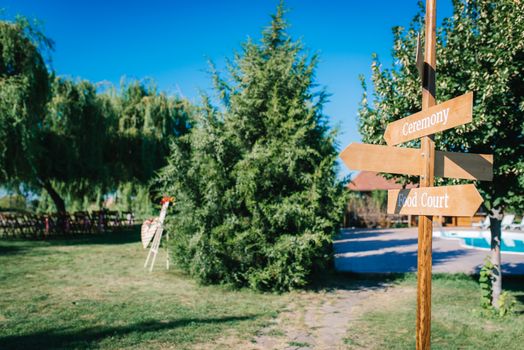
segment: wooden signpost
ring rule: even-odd
[[[432,231],[432,216],[473,216],[483,201],[473,184],[465,185],[433,187],[435,176],[441,177],[491,181],[493,177],[493,156],[489,155],[435,151],[433,137],[434,133],[443,131],[472,121],[473,93],[468,93],[437,105],[435,101],[436,31],[436,0],[426,0],[425,41],[425,52],[423,66],[419,47],[417,50],[417,66],[422,67],[422,111],[389,124],[385,132],[384,138],[389,146],[361,144],[351,143],[339,156],[350,169],[420,176],[419,188],[406,190],[389,190],[388,195],[388,213],[393,214],[419,215],[418,238],[417,299],[417,320],[416,349],[430,349],[431,312]],[[391,147],[420,137],[421,149]]]

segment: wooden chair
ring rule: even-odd
[[[510,224],[509,228],[511,229],[509,230],[515,230],[519,229],[520,230],[524,230],[524,214],[521,219],[520,225],[519,223]]]
[[[501,229],[505,229],[510,228],[511,224],[513,224],[513,223],[515,216],[514,214],[507,214],[506,216],[505,214],[501,222]]]
[[[87,234],[92,232],[93,228],[92,221],[90,216],[88,212],[84,211],[76,211],[72,216],[73,224],[75,233],[83,234]]]
[[[10,234],[9,226],[7,220],[7,219],[3,213],[0,213],[0,237],[5,238],[9,238],[9,232]]]
[[[129,211],[124,211],[120,213],[120,217],[121,223],[119,224],[123,227],[129,227],[133,225],[134,225],[134,216],[133,212]]]
[[[120,225],[119,224],[118,212],[116,211],[106,211],[106,217],[105,215],[106,223],[108,229],[113,230],[118,229]]]

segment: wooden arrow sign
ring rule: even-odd
[[[493,177],[493,155],[486,154],[462,153],[435,151],[435,176],[439,177],[463,179],[486,181],[492,181]]]
[[[370,171],[417,176],[421,174],[421,167],[423,160],[420,149],[395,147],[376,145],[352,143],[341,152],[340,157],[349,169]],[[435,176],[440,177],[464,179],[487,181],[491,181],[493,177],[493,155],[466,153],[459,153],[435,151]]]
[[[349,169],[358,170],[363,170],[398,174],[413,175],[417,176],[421,174],[421,156],[420,150],[411,148],[405,148],[366,144],[352,143],[338,155]]]
[[[442,216],[473,216],[484,201],[473,184],[466,185],[447,186],[397,190],[388,190],[388,214],[415,215]]]
[[[472,121],[473,95],[471,92],[445,102],[391,123],[387,126],[384,137],[388,145],[392,146],[418,138],[429,135],[455,127]]]

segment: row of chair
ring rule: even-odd
[[[503,218],[501,222],[501,229],[518,230],[524,230],[524,216],[522,216],[520,223],[516,223],[514,222],[515,218],[515,214],[508,214],[503,216]],[[481,222],[472,224],[473,227],[477,227],[482,229],[486,229],[490,227],[490,217],[486,216],[485,220]]]
[[[0,212],[0,238],[42,238],[53,235],[67,235],[99,233],[116,230],[134,225],[135,221],[134,216],[132,212],[121,212],[105,210],[91,212],[81,211],[70,213],[60,213],[44,214],[40,215],[31,213],[19,212]]]

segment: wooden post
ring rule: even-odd
[[[432,251],[432,216],[419,216],[418,233],[418,265],[417,288],[417,316],[416,339],[416,350],[422,350],[430,349],[431,321],[431,295]],[[435,79],[436,57],[436,0],[426,0],[425,39],[424,72],[422,85],[422,111],[435,105]],[[424,159],[420,181],[420,187],[426,187],[433,186],[434,182],[434,156],[435,156],[433,136],[426,136],[421,138],[421,155]]]

